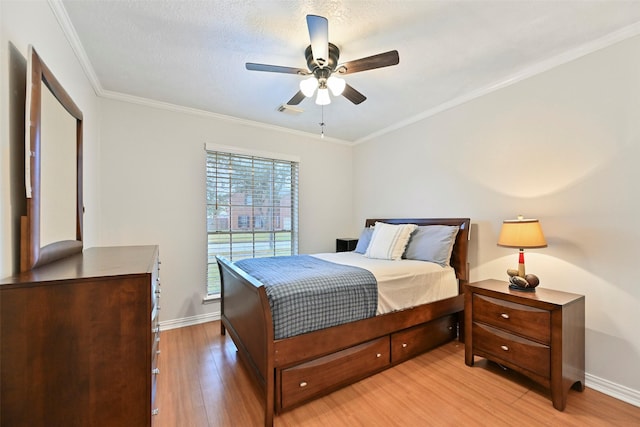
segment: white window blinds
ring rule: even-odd
[[[207,149],[206,178],[208,257],[207,296],[216,296],[221,292],[219,273],[215,256],[221,255],[233,261],[249,258],[283,255],[294,255],[298,253],[298,162],[211,150]]]

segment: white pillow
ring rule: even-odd
[[[365,253],[365,257],[380,259],[397,260],[401,259],[411,234],[418,226],[414,224],[400,224],[394,225],[380,222],[376,222],[370,243]]]

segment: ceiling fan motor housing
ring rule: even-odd
[[[329,56],[328,60],[322,68],[317,64],[313,56],[311,45],[308,46],[305,51],[305,55],[308,67],[312,74],[320,81],[321,79],[325,81],[335,70],[338,63],[340,52],[338,47],[331,43],[329,43]]]

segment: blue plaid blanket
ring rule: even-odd
[[[333,263],[307,255],[245,259],[234,263],[264,284],[272,312],[275,339],[286,338],[341,324],[374,316],[377,308],[377,283],[373,273],[361,268]]]

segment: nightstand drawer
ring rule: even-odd
[[[503,331],[483,324],[474,323],[472,334],[475,349],[479,352],[483,352],[491,356],[491,359],[500,362],[500,360],[530,371],[545,378],[550,378],[550,347],[538,343]]]
[[[549,311],[511,302],[501,300],[481,295],[473,294],[473,321],[485,323],[546,344],[550,344],[551,316]]]

